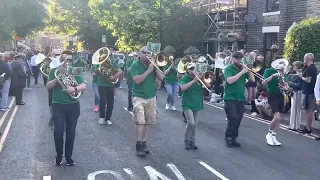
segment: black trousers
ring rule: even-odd
[[[38,66],[32,66],[32,72],[35,79],[35,84],[39,83],[38,82],[39,70]]]
[[[66,159],[67,158],[71,158],[73,151],[75,137],[75,133],[78,119],[80,115],[80,105],[79,103],[76,103],[72,104],[53,104],[52,107],[52,117],[54,124],[54,138],[56,150],[56,152],[58,156],[62,156],[63,154],[64,134],[64,130],[66,130],[65,154]]]
[[[114,87],[108,87],[98,86],[99,96],[100,94],[99,109],[99,117],[101,118],[105,118],[105,120],[110,120],[112,115],[114,104]],[[107,104],[107,108],[106,106]]]
[[[225,138],[230,137],[234,139],[238,137],[239,132],[238,131],[241,121],[243,117],[245,106],[245,101],[241,101],[225,100],[225,104],[224,106],[228,121],[228,123],[227,128],[225,134]]]
[[[22,101],[22,96],[24,87],[18,86],[13,86],[12,89],[12,93],[14,97],[15,95],[16,100],[16,104],[21,103]]]

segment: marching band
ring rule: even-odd
[[[216,73],[211,71],[213,67],[207,60],[215,62],[214,68],[222,69],[224,79],[223,92],[224,108],[227,120],[227,125],[224,137],[227,147],[241,147],[237,140],[239,129],[244,113],[246,101],[245,90],[250,83],[256,85],[261,81],[266,87],[268,100],[273,116],[266,138],[267,144],[280,147],[281,143],[276,139],[276,130],[279,126],[284,106],[284,95],[292,97],[291,118],[298,119],[288,127],[294,130],[298,130],[301,119],[300,103],[301,93],[303,105],[307,112],[307,116],[310,116],[310,110],[315,107],[315,100],[314,91],[309,88],[316,83],[317,70],[313,63],[314,57],[310,54],[306,54],[304,72],[302,73],[303,62],[293,62],[293,67],[291,73],[285,73],[286,69],[289,65],[288,61],[277,56],[269,68],[261,75],[261,60],[254,61],[262,58],[256,54],[247,56],[244,51],[232,53],[228,51],[217,53],[216,59],[207,54],[208,60],[205,56],[188,55],[175,60],[174,55],[163,52],[157,53],[150,51],[149,46],[144,46],[139,53],[131,52],[126,62],[128,93],[128,105],[127,110],[133,113],[133,120],[136,125],[136,156],[143,157],[150,153],[147,144],[150,126],[157,123],[157,107],[156,102],[157,80],[165,80],[167,95],[167,101],[165,109],[176,111],[174,96],[178,93],[181,94],[183,114],[187,123],[184,138],[185,150],[198,149],[196,142],[196,132],[200,111],[204,109],[204,91],[208,91],[211,96],[211,89],[217,80]],[[54,139],[56,150],[56,156],[55,161],[56,165],[61,165],[65,161],[69,167],[75,164],[72,158],[73,147],[75,138],[75,132],[80,112],[79,98],[85,89],[86,85],[83,74],[86,64],[80,55],[74,54],[70,51],[64,51],[56,58],[48,45],[43,52],[39,53],[35,61],[40,67],[40,71],[48,80],[47,84],[49,104],[51,117],[48,125],[54,126]],[[111,121],[114,104],[114,98],[115,86],[118,82],[123,72],[112,58],[112,51],[106,46],[96,51],[92,58],[92,86],[94,97],[94,112],[99,112],[99,124],[112,125]],[[65,152],[63,151],[64,137],[66,131]],[[306,126],[305,133],[311,132],[310,127]],[[18,97],[18,103],[25,103]]]

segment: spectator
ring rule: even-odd
[[[12,82],[11,84],[12,88],[14,97],[15,95],[16,101],[16,105],[25,105],[25,102],[22,101],[22,96],[23,90],[26,85],[26,76],[27,78],[25,63],[21,54],[14,56],[14,60],[12,63]]]
[[[5,61],[5,54],[1,54],[0,57],[0,75],[4,74],[4,80],[1,85],[2,91],[2,98],[0,106],[0,111],[6,111],[8,108],[8,98],[10,86],[11,70],[10,70],[8,65]]]

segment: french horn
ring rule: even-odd
[[[109,49],[107,47],[103,47],[99,49],[93,54],[92,60],[92,64],[95,65],[100,65],[100,67],[96,70],[100,71],[100,74],[108,81],[113,84],[115,84],[118,82],[118,78],[114,80],[110,80],[110,78],[114,76],[117,72],[117,70],[113,65],[110,58],[111,53]]]
[[[50,67],[52,68],[58,68],[56,69],[55,69],[54,74],[55,78],[57,79],[63,90],[63,91],[67,91],[67,88],[70,87],[75,87],[79,85],[74,76],[71,75],[67,73],[67,69],[72,59],[72,55],[61,54],[61,56],[60,56],[51,62]],[[70,93],[68,93],[72,99],[77,99],[81,96],[81,92],[74,92]]]
[[[43,53],[39,53],[36,58],[35,63],[38,64],[36,65],[41,64],[40,67],[40,72],[47,77],[49,76],[50,70],[50,64],[54,58],[53,59],[51,52],[52,54],[52,48],[50,46],[46,46]]]

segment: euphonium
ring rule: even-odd
[[[109,49],[105,47],[101,48],[95,52],[92,58],[92,64],[95,65],[100,65],[99,70],[101,75],[108,81],[113,84],[115,84],[118,82],[118,78],[112,81],[112,80],[109,79],[114,76],[117,72],[117,70],[113,65],[110,59],[110,54],[111,54]]]
[[[75,87],[79,85],[76,80],[73,76],[68,74],[67,72],[68,62],[66,61],[69,61],[66,54],[65,56],[64,54],[60,56],[60,60],[61,64],[58,67],[54,72],[55,77],[58,81],[61,86],[62,86],[63,90],[63,91],[67,91],[67,88],[70,87]],[[73,93],[68,93],[73,99],[77,99],[81,96],[81,92],[71,92]]]
[[[50,70],[50,64],[53,59],[53,57],[51,57],[51,54],[52,50],[50,46],[46,46],[44,51],[43,53],[39,53],[36,58],[35,62],[36,64],[40,64],[41,62],[40,71],[40,72],[46,76],[47,77],[49,76]]]
[[[187,64],[191,62],[192,62],[192,57],[188,55],[185,56],[181,59],[180,60],[178,64],[177,69],[176,69],[178,73],[183,74],[187,71]]]

